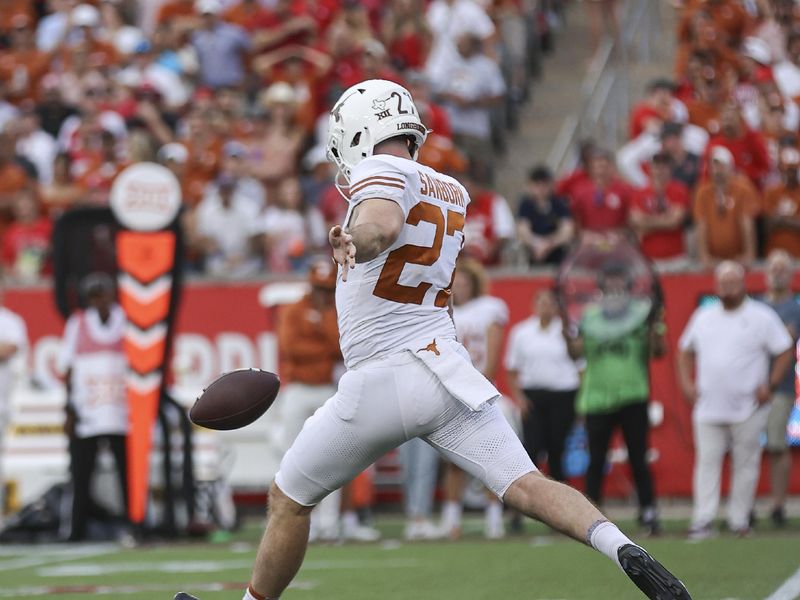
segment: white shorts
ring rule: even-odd
[[[490,404],[479,411],[472,411],[448,393],[433,374],[408,351],[368,362],[346,373],[340,381],[337,393],[309,418],[283,459],[275,479],[278,486],[285,494],[301,505],[311,506],[346,483],[387,452],[412,438],[420,437],[439,451],[443,457],[479,479],[501,499],[514,480],[537,469],[496,404]]]

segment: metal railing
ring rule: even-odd
[[[560,173],[575,167],[578,161],[578,144],[581,139],[591,137],[603,146],[614,149],[619,146],[627,120],[630,106],[630,89],[629,66],[634,58],[640,63],[649,63],[652,53],[652,41],[661,34],[660,13],[660,2],[652,0],[626,0],[623,7],[619,38],[606,37],[601,44],[591,62],[581,87],[581,107],[578,112],[566,117],[546,162],[554,172]]]

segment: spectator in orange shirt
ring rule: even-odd
[[[700,185],[696,193],[693,214],[696,227],[698,252],[700,260],[705,268],[712,268],[719,261],[729,259],[736,260],[744,264],[749,264],[754,260],[756,247],[754,217],[759,203],[757,193],[745,178],[738,177],[735,170],[734,157],[728,149],[722,146],[715,146],[710,153],[710,180]]]
[[[175,27],[178,32],[182,34],[190,31],[200,25],[200,18],[195,11],[195,0],[168,0],[159,8],[156,20],[157,24],[169,23]]]
[[[17,27],[16,23],[18,23],[20,18],[27,20],[27,22],[32,23],[36,17],[33,0],[3,0],[0,4],[0,33],[6,33]]]
[[[683,79],[687,75],[691,56],[701,50],[710,59],[712,67],[718,71],[738,68],[739,56],[734,48],[725,43],[724,36],[720,35],[719,28],[709,13],[704,10],[699,10],[693,14],[690,21],[690,29],[687,39],[679,44],[675,59],[675,72],[678,79]]]
[[[784,250],[796,258],[800,258],[800,179],[798,178],[800,166],[800,153],[797,148],[787,147],[781,150],[779,164],[783,180],[781,184],[770,189],[766,192],[764,202],[764,210],[768,232],[766,246],[766,250],[768,254],[776,250]]]
[[[691,22],[700,11],[706,13],[712,22],[720,40],[731,48],[738,48],[744,36],[751,24],[751,19],[738,0],[702,0],[691,4],[685,8],[679,26],[678,35],[681,42],[689,41],[690,37]]]
[[[206,112],[195,109],[187,116],[185,124],[186,128],[185,135],[181,141],[188,150],[188,157],[185,164],[184,191],[184,203],[194,207],[201,199],[206,185],[216,177],[218,171],[222,149],[222,141],[206,123]]]
[[[13,27],[8,35],[9,50],[0,54],[0,85],[4,85],[6,98],[14,104],[24,100],[33,99],[38,95],[40,79],[47,73],[50,66],[51,54],[38,50],[35,44],[35,37],[32,26],[33,22],[25,14],[19,14],[10,21]]]
[[[720,128],[720,108],[728,96],[728,92],[724,87],[716,71],[708,68],[703,71],[701,80],[696,87],[696,98],[687,103],[689,123],[703,128],[712,135],[716,135]]]
[[[635,192],[629,215],[629,223],[639,237],[642,251],[647,257],[658,260],[679,258],[685,255],[683,230],[689,206],[689,192],[685,185],[672,177],[672,160],[669,154],[662,151],[653,156],[651,162],[649,186]]]
[[[272,22],[273,15],[266,9],[259,0],[241,0],[226,9],[222,15],[222,19],[227,22],[241,27],[251,33],[259,29],[269,26]]]

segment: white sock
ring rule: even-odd
[[[621,547],[627,544],[633,544],[633,542],[618,529],[618,527],[609,521],[599,521],[590,528],[588,533],[589,541],[592,547],[612,559],[617,566],[621,568],[618,556],[618,552]]]
[[[279,597],[270,598],[262,597],[255,595],[251,590],[249,586],[245,592],[244,597],[243,595],[243,600],[279,600]]]
[[[345,511],[342,516],[342,523],[344,527],[349,529],[353,529],[359,526],[360,524],[357,513],[354,511]]]
[[[462,507],[461,503],[453,501],[446,501],[442,508],[442,522],[447,528],[451,528],[461,527]]]
[[[502,504],[498,501],[490,501],[487,505],[485,509],[485,520],[490,523],[502,522],[503,510]]]

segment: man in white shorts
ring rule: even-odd
[[[408,90],[388,81],[370,79],[346,90],[331,112],[327,154],[348,184],[349,211],[343,227],[333,227],[328,236],[341,271],[336,293],[342,351],[348,371],[340,381],[337,393],[309,419],[284,458],[270,492],[269,518],[244,600],[277,600],[303,564],[309,530],[309,514],[314,505],[388,451],[417,436],[436,448],[442,455],[476,477],[509,506],[605,553],[653,600],[691,600],[683,584],[603,516],[580,492],[540,475],[522,445],[494,402],[500,394],[471,364],[465,349],[458,342],[448,308],[455,262],[463,243],[463,225],[469,197],[457,181],[413,161],[427,134]],[[188,600],[192,597],[182,592],[175,599]]]

